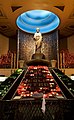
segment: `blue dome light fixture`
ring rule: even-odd
[[[22,30],[29,33],[35,33],[36,32],[36,28],[40,28],[40,32],[42,33],[46,33],[50,32],[54,30],[59,26],[60,22],[60,21],[59,17],[55,14],[49,11],[43,10],[30,10],[32,11],[28,11],[23,13],[19,16],[18,17],[16,21],[17,26]]]

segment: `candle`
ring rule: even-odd
[[[16,57],[16,53],[14,53],[14,69],[15,69]]]
[[[63,51],[63,68],[65,68],[65,53]]]
[[[62,69],[62,53],[60,53],[60,66]]]
[[[13,53],[11,53],[11,70],[13,66]]]

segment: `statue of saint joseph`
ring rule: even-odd
[[[36,33],[34,34],[35,46],[35,53],[41,53],[42,43],[42,34],[40,33],[40,29],[38,28],[36,28]]]

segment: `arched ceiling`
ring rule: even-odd
[[[59,16],[60,20],[61,21],[59,26],[58,28],[60,32],[60,35],[64,37],[70,36],[70,35],[74,34],[74,0],[0,0],[0,33],[1,33],[9,37],[14,36],[12,35],[16,35],[16,32],[18,28],[16,25],[16,20],[18,16],[24,12],[31,10],[39,9],[40,10],[47,10],[56,14]]]

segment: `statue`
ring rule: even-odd
[[[29,66],[32,65],[37,66],[38,65],[49,66],[49,62],[50,61],[46,60],[45,56],[42,52],[43,43],[42,40],[42,34],[40,33],[40,29],[38,28],[36,28],[36,34],[35,32],[33,39],[34,37],[35,43],[35,53],[32,55],[31,60],[27,62],[28,67]]]
[[[35,53],[41,53],[42,41],[42,36],[40,32],[40,29],[38,28],[37,27],[36,32],[34,35],[35,45]]]

